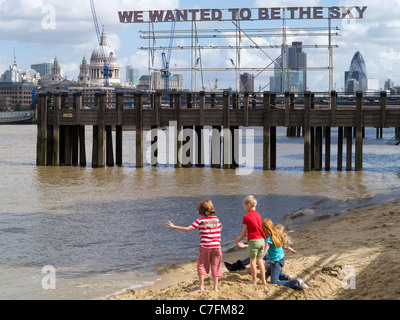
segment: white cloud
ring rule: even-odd
[[[39,0],[5,0],[0,3],[0,40],[14,40],[22,42],[63,44],[81,42],[91,37],[94,32],[94,26],[91,9],[89,1],[75,0],[65,1],[59,0],[51,1],[51,5],[47,1]],[[119,30],[122,26],[119,20],[118,11],[125,10],[134,10],[138,8],[145,10],[157,8],[161,9],[172,6],[178,6],[179,0],[173,0],[169,2],[159,0],[138,0],[134,2],[126,0],[109,1],[103,0],[94,0],[99,24],[105,24],[109,30]],[[49,28],[50,24],[54,28]]]
[[[77,63],[61,63],[60,64],[62,75],[67,75],[67,76],[70,80],[72,78],[68,75],[73,74],[77,76],[74,77],[76,78],[79,73],[80,64],[79,66]]]
[[[302,0],[300,4],[298,0],[256,0],[255,3],[255,7],[267,7],[265,8],[279,7],[283,8],[290,7],[297,7],[301,5],[303,7],[313,6],[317,6],[319,5],[321,1],[319,0]]]

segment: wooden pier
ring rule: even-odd
[[[181,157],[175,153],[175,167],[190,166],[194,165],[203,166],[205,162],[201,131],[206,126],[213,127],[212,146],[220,146],[211,151],[211,167],[229,169],[238,167],[234,156],[238,149],[234,142],[233,135],[225,134],[241,127],[263,127],[263,170],[273,170],[277,168],[276,127],[286,127],[291,134],[298,135],[301,127],[303,132],[304,142],[304,172],[323,169],[322,158],[325,153],[325,170],[331,170],[331,128],[338,127],[338,153],[337,167],[338,171],[343,170],[343,147],[346,140],[346,151],[345,170],[352,170],[353,133],[355,137],[355,171],[361,171],[363,163],[363,128],[368,127],[377,128],[377,137],[383,128],[400,128],[400,109],[393,107],[387,108],[387,99],[386,92],[382,92],[373,106],[364,106],[364,95],[359,91],[348,105],[338,105],[338,93],[332,92],[324,104],[316,105],[315,96],[310,92],[295,98],[294,94],[278,95],[270,92],[256,93],[245,93],[240,97],[235,93],[225,91],[219,94],[210,92],[176,92],[169,94],[167,101],[163,101],[163,92],[146,93],[138,92],[116,92],[115,108],[106,108],[106,93],[100,90],[95,96],[95,109],[89,109],[82,105],[82,93],[74,93],[72,97],[64,92],[48,92],[38,94],[38,105],[37,166],[57,166],[62,165],[87,166],[87,152],[85,144],[85,126],[93,126],[92,167],[123,166],[123,130],[128,127],[136,129],[136,167],[143,167],[143,139],[145,130],[169,126],[172,121],[176,123],[177,137],[183,128],[193,128],[197,135],[195,158],[183,165],[180,161]],[[182,141],[176,138],[177,153],[181,151],[181,146],[194,140]],[[223,141],[220,134],[214,134],[223,131],[225,133]],[[115,130],[115,144],[112,138],[112,130]],[[157,144],[157,136],[151,143]],[[323,139],[325,139],[325,150],[323,150]],[[158,164],[156,158],[151,165]]]

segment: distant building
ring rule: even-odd
[[[358,50],[354,55],[351,62],[349,70],[345,72],[345,93],[353,93],[357,91],[366,91],[368,86],[367,73],[365,62],[360,52]],[[358,86],[354,86],[355,81],[358,81]]]
[[[359,86],[359,81],[355,79],[349,79],[346,84],[346,93],[354,93],[358,91],[359,91],[360,85]]]
[[[90,61],[89,70],[90,70],[91,86],[95,85],[98,86],[104,86],[104,68],[105,64],[104,60],[104,56],[106,57],[111,74],[109,78],[109,85],[116,85],[120,84],[120,67],[117,60],[116,55],[113,49],[108,45],[105,31],[103,26],[103,31],[101,37],[101,42],[99,46],[93,50]]]
[[[218,81],[218,77],[216,74],[214,89],[216,91],[220,90]]]
[[[68,86],[74,83],[61,75],[61,68],[58,62],[58,60],[56,56],[52,65],[52,70],[50,74],[45,75],[40,79],[39,84],[41,86],[47,87],[48,86]]]
[[[21,82],[26,83],[37,84],[40,78],[40,74],[36,71],[32,69],[19,70],[15,59],[13,65],[10,66],[9,70],[6,70],[2,76],[0,78],[0,82],[6,82],[19,83]]]
[[[31,69],[32,69],[39,73],[42,78],[44,75],[51,74],[52,70],[53,64],[48,62],[42,62],[44,63],[39,63],[33,64],[31,65]]]
[[[91,85],[90,67],[89,66],[87,63],[86,56],[84,55],[82,62],[80,66],[80,71],[77,83],[84,87],[90,87]]]
[[[31,106],[33,100],[36,95],[36,91],[38,86],[32,84],[28,84],[20,82],[0,82],[0,108],[4,110],[5,109],[14,109],[17,107],[27,108],[27,107]]]
[[[126,82],[137,86],[139,81],[139,75],[138,72],[140,71],[132,66],[127,66],[126,69]]]
[[[291,47],[287,48],[287,52],[286,54],[283,47],[281,57],[277,59],[274,72],[274,76],[270,78],[270,91],[275,92],[282,92],[286,91],[293,92],[305,92],[307,89],[307,53],[303,52],[302,42],[292,42]],[[285,59],[281,58],[285,56]]]
[[[367,79],[367,92],[378,92],[380,91],[379,84],[379,80],[377,79]]]
[[[243,92],[254,92],[254,75],[249,73],[245,73],[240,75],[240,91]]]
[[[391,81],[391,79],[389,79],[385,81],[384,90],[388,90],[389,91],[393,89],[394,87],[394,83],[395,82]]]
[[[141,76],[139,80],[139,84],[137,88],[140,90],[161,90],[165,89],[165,79],[164,75],[163,77],[160,72],[152,72],[151,76],[145,75]],[[169,90],[175,90],[179,91],[183,90],[183,75],[179,74],[175,74],[169,77]]]

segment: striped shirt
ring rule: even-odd
[[[200,218],[193,222],[191,226],[194,229],[199,229],[200,242],[200,246],[206,248],[221,248],[220,240],[221,240],[220,232],[222,228],[222,225],[219,220],[216,216],[209,216],[207,217]]]

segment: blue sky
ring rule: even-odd
[[[146,52],[137,48],[148,45],[148,41],[140,39],[138,30],[148,30],[148,24],[120,24],[117,11],[128,10],[136,11],[141,10],[209,8],[253,8],[325,6],[368,6],[364,19],[351,22],[339,20],[333,22],[341,29],[341,36],[333,38],[333,43],[340,46],[334,50],[334,81],[336,90],[340,91],[344,80],[344,73],[349,67],[352,56],[358,50],[363,54],[366,63],[369,78],[377,78],[382,88],[386,79],[390,78],[400,87],[400,76],[398,72],[400,57],[400,0],[381,2],[369,0],[346,1],[294,0],[255,0],[247,2],[232,0],[208,0],[204,1],[164,0],[94,0],[100,22],[105,25],[110,45],[114,50],[121,67],[121,80],[125,80],[125,65],[132,65],[138,68],[141,74],[147,74],[148,56]],[[0,75],[14,62],[13,50],[15,46],[18,68],[27,69],[33,63],[53,61],[56,54],[61,65],[62,73],[70,79],[76,79],[79,72],[79,66],[85,53],[89,61],[92,50],[98,45],[90,8],[89,0],[0,0]],[[234,52],[219,50],[202,50],[203,67],[224,67],[229,66],[230,57],[235,58]],[[266,55],[258,50],[241,50],[241,67],[264,67],[271,62]],[[225,72],[204,72],[203,77],[204,84],[214,84],[216,75],[222,87],[235,87],[236,81],[233,73]],[[327,87],[327,72],[314,71],[308,73],[308,86],[311,91],[325,91]],[[327,50],[316,49],[307,49],[309,66],[328,67],[328,57]],[[171,66],[182,67],[190,67],[190,51],[181,52],[172,51]],[[311,37],[303,36],[288,37],[288,42],[300,40],[308,44],[327,44],[327,37]],[[289,28],[309,26],[327,26],[326,20],[304,21],[302,25],[288,23]],[[197,28],[232,28],[233,24],[209,23],[198,24]],[[257,38],[257,44],[279,44],[282,38]],[[255,83],[256,88],[267,84],[270,74],[265,73],[257,77]],[[241,28],[276,27],[272,22],[262,25],[258,22],[246,23]],[[190,29],[190,23],[176,23],[176,29]],[[184,74],[186,89],[191,87],[190,74]],[[267,54],[275,59],[280,53],[275,50],[267,50]],[[175,44],[190,45],[190,40],[176,39]],[[170,29],[170,23],[156,24],[157,29],[161,28]],[[232,38],[214,43],[226,45],[232,44]],[[161,59],[161,51],[157,51],[155,61],[156,65]],[[202,40],[201,45],[214,44],[213,40]],[[168,40],[159,40],[158,45],[166,45]],[[199,88],[200,74],[197,74],[196,83]],[[251,44],[248,39],[243,39],[243,45]]]

